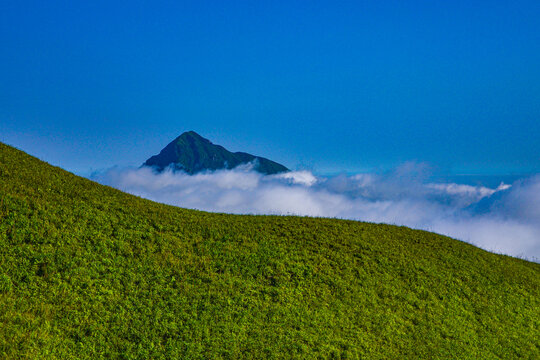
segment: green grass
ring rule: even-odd
[[[539,357],[540,264],[495,254],[447,237],[403,227],[330,219],[294,217],[223,215],[176,208],[135,197],[76,176],[0,143],[0,358],[45,359],[49,358],[184,359],[244,359],[275,358],[369,359],[404,358],[448,359],[535,358]]]

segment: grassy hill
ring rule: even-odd
[[[81,178],[0,143],[0,358],[51,358],[186,359],[331,358],[335,359],[382,358],[539,358],[540,264],[490,253],[454,239],[408,228],[340,220],[293,217],[224,215],[181,209],[148,201]]]

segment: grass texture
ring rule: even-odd
[[[404,227],[331,219],[284,216],[245,216],[209,213],[173,207],[145,200],[81,178],[0,143],[0,359],[253,359],[382,359],[395,358],[456,359],[539,358],[540,264],[495,254],[450,238]]]

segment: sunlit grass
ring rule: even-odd
[[[400,227],[340,220],[291,217],[225,215],[186,210],[152,202],[85,180],[0,143],[0,358],[118,358],[122,359],[283,358],[536,358],[539,353],[540,265],[515,258],[489,253],[468,244],[427,232]]]

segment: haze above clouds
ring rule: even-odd
[[[113,168],[92,176],[93,180],[148,199],[177,206],[208,211],[241,214],[260,214],[301,215],[339,218],[400,225],[432,231],[466,241],[487,250],[537,261],[540,257],[540,175],[534,176],[494,188],[461,184],[429,181],[429,172],[424,164],[406,163],[389,173],[377,174],[340,175],[329,177],[319,177],[308,171],[297,171],[270,176],[262,175],[252,170],[252,165],[241,166],[231,170],[221,170],[190,175],[180,172],[167,171],[157,174],[149,168]]]

